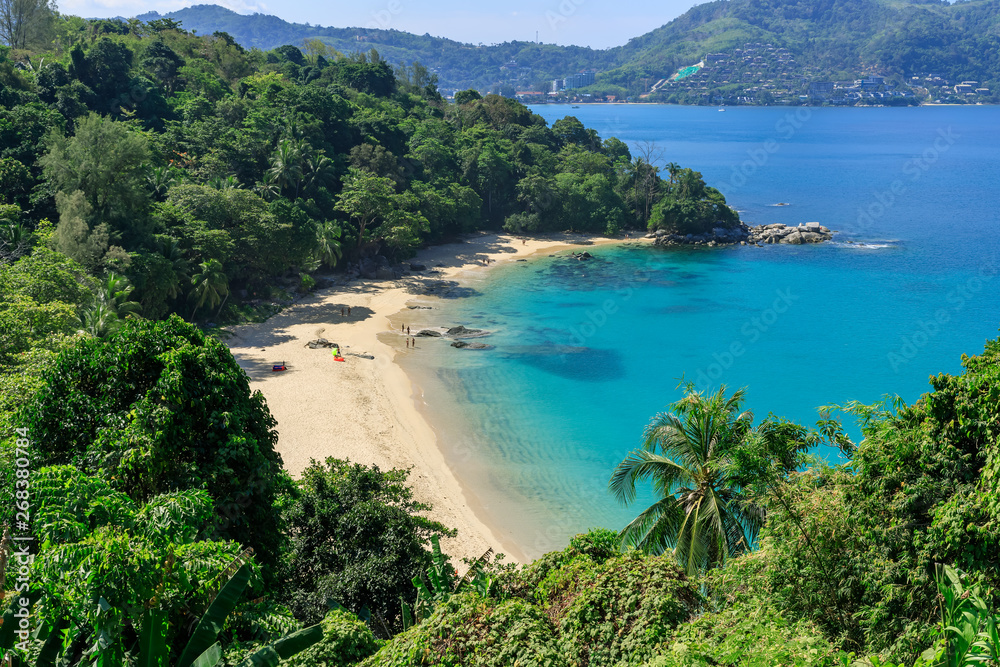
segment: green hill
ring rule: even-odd
[[[715,52],[742,61],[735,51],[753,43],[786,50],[789,57],[771,66],[772,72],[735,71],[740,81],[712,75],[711,68],[683,89],[663,88],[658,99],[687,94],[685,101],[717,95],[747,96],[747,91],[784,77],[795,86],[776,87],[791,96],[806,92],[809,81],[846,80],[872,75],[884,76],[900,86],[917,85],[917,96],[954,96],[953,86],[967,80],[992,89],[1000,79],[1000,0],[971,0],[953,4],[915,0],[718,0],[696,6],[676,19],[619,47],[604,50],[517,41],[482,47],[433,36],[366,28],[334,28],[290,23],[261,13],[247,16],[213,5],[194,6],[164,15],[199,33],[226,32],[242,45],[267,50],[285,44],[302,45],[307,39],[318,39],[344,54],[376,48],[389,62],[422,63],[438,74],[442,88],[549,91],[552,80],[586,69],[598,70],[597,84],[583,91],[637,96],[647,92],[653,84]],[[925,80],[928,74],[941,77],[929,86]],[[148,20],[161,16],[153,12],[138,18]],[[761,90],[749,92],[751,103]]]

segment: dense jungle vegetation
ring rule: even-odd
[[[437,542],[453,530],[428,519],[407,485],[407,471],[385,471],[334,459],[314,462],[300,480],[289,479],[276,452],[275,420],[224,344],[186,320],[207,316],[282,277],[375,255],[401,260],[420,244],[477,228],[613,230],[676,223],[683,217],[736,225],[723,200],[694,173],[671,164],[664,180],[649,160],[567,118],[549,127],[514,101],[467,92],[453,107],[441,101],[427,72],[416,66],[395,71],[376,55],[329,58],[285,46],[272,52],[245,51],[224,34],[198,37],[163,23],[88,22],[56,16],[0,62],[0,192],[4,217],[0,282],[0,467],[4,614],[0,647],[17,664],[56,665],[714,665],[988,664],[1000,652],[995,605],[1000,547],[1000,341],[964,361],[965,373],[932,378],[932,390],[914,405],[844,406],[847,417],[860,419],[864,440],[850,444],[832,410],[812,429],[769,416],[758,422],[741,411],[742,394],[689,395],[650,422],[645,444],[609,473],[609,488],[628,502],[631,488],[651,480],[661,497],[622,534],[598,529],[523,567],[492,557],[452,564]],[[808,458],[820,441],[838,445],[850,460],[834,468]],[[39,49],[37,34],[62,46]]]

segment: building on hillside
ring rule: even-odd
[[[809,86],[809,97],[814,100],[823,101],[829,99],[833,94],[835,85],[834,82],[828,81],[823,82],[812,82]]]
[[[585,87],[591,85],[595,82],[595,71],[584,71],[579,73],[578,73],[564,79],[564,87],[568,90]]]

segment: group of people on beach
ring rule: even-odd
[[[401,333],[405,334],[405,343],[407,348],[411,347],[415,349],[416,345],[415,337],[411,337],[410,327],[403,324],[401,324]]]

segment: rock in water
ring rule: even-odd
[[[449,328],[446,333],[450,336],[457,336],[468,335],[481,334],[483,330],[475,329],[469,329],[463,326],[464,325],[460,325],[455,327]]]
[[[471,343],[464,341],[455,341],[451,343],[452,347],[460,349],[474,349],[478,350],[485,349],[490,349],[493,347],[487,344],[479,343]]]
[[[428,329],[424,329],[417,333],[416,336],[421,337],[442,337],[442,333],[440,332]]]

